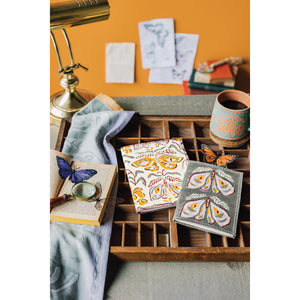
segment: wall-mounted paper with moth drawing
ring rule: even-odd
[[[174,29],[174,23],[173,19],[156,19],[148,21],[138,23],[140,42],[141,47],[142,65],[143,69],[153,68],[160,67],[170,67],[176,65],[175,52]]]
[[[196,54],[199,37],[199,35],[193,34],[187,34],[175,33],[175,42],[176,62],[176,66],[172,67],[160,68],[154,68],[150,70],[149,78],[149,82],[155,83],[159,83],[182,84],[182,80],[189,80],[193,69],[195,56]]]
[[[107,43],[106,46],[106,69],[105,67],[106,81],[108,83],[134,83],[134,78],[135,56],[135,43]]]

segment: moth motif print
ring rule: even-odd
[[[150,171],[156,171],[159,169],[158,164],[163,168],[168,170],[172,170],[176,168],[178,163],[179,163],[184,159],[181,157],[177,157],[173,155],[162,155],[155,159],[156,158],[142,158],[132,163],[131,165],[138,168],[141,167],[145,169],[143,170]]]
[[[188,157],[183,144],[182,139],[171,139],[155,141],[121,147],[121,152],[126,171],[127,179],[131,189],[131,192],[137,213],[144,213],[149,211],[153,211],[176,206],[182,184],[183,177],[188,163]]]
[[[201,221],[206,217],[209,224],[212,225],[216,223],[221,227],[225,227],[231,223],[231,218],[227,211],[214,203],[208,196],[206,199],[199,199],[187,201],[183,206],[181,211],[180,216],[184,218],[193,218],[197,221]]]
[[[243,175],[243,173],[234,170],[226,169],[222,167],[198,161],[189,161],[183,180],[182,188],[178,197],[178,200],[173,219],[177,223],[207,232],[232,238],[235,238],[237,229],[239,208],[240,204]]]
[[[148,202],[145,198],[145,194],[143,193],[143,189],[138,187],[133,190],[132,191],[132,187],[131,189],[130,187],[132,195],[134,201],[138,202],[140,204],[138,205],[143,205],[147,203]]]
[[[178,79],[183,80],[184,76],[186,72],[186,70],[178,71],[174,69],[172,69],[172,78],[174,79]]]
[[[170,202],[175,199],[173,198],[178,198],[182,182],[179,178],[175,178],[170,176],[166,176],[165,178],[154,179],[154,180],[150,182],[149,187],[150,188],[149,193],[150,199],[151,201],[162,200],[165,202]]]
[[[144,25],[145,29],[156,35],[157,39],[157,42],[160,47],[164,47],[165,42],[165,38],[169,35],[169,31],[168,30],[164,28],[164,24],[160,23],[155,23],[157,24],[146,24]]]
[[[193,189],[199,188],[202,191],[208,191],[211,187],[214,194],[217,195],[221,192],[224,196],[229,196],[233,194],[234,194],[235,190],[229,176],[225,173],[220,170],[215,170],[217,171],[212,170],[213,171],[206,171],[193,173],[190,177],[188,181],[187,186],[188,188]],[[216,172],[220,173],[217,176]],[[225,176],[229,179],[225,179],[224,177]]]

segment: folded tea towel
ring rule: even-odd
[[[113,217],[115,204],[115,200],[112,200],[107,207],[102,226],[97,226],[73,224],[58,222],[51,222],[50,229],[50,287],[51,299],[102,299],[103,297],[109,249]],[[99,95],[73,116],[71,126],[63,148],[62,152],[79,161],[118,165],[115,151],[113,147],[110,143],[111,138],[120,132],[126,125],[132,117],[135,112],[125,111],[111,98],[100,93]],[[117,188],[117,180],[112,193],[116,196]]]

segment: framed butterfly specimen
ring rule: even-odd
[[[204,162],[217,165],[217,166],[226,167],[229,163],[233,162],[237,157],[238,159],[238,155],[232,154],[218,155],[218,153],[215,153],[208,145],[204,144],[202,144],[201,147],[202,150],[204,155],[203,160],[204,158]]]
[[[56,156],[57,164],[59,168],[59,174],[62,179],[69,177],[69,181],[70,179],[72,183],[78,183],[84,180],[87,180],[96,174],[97,174],[97,171],[92,169],[74,170],[72,168],[68,162],[63,158],[59,156]]]
[[[228,180],[217,174],[216,173],[216,172],[220,174],[220,170],[213,170],[211,171],[206,171],[193,173],[190,177],[188,181],[187,186],[188,188],[193,189],[199,188],[202,191],[207,191],[211,188],[213,193],[216,195],[220,193],[221,192],[224,196],[228,196],[232,195],[235,191],[233,184]]]
[[[190,200],[184,203],[180,213],[180,216],[184,218],[189,218],[193,217],[197,221],[202,221],[205,217],[210,225],[217,223],[220,227],[224,227],[230,224],[231,220],[230,216],[226,210],[217,205],[208,197],[206,199],[202,199]]]

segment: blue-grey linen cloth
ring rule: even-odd
[[[108,204],[102,226],[97,226],[73,224],[58,222],[51,222],[50,229],[50,287],[51,299],[86,299],[103,299],[110,240],[115,203],[115,200],[111,200]],[[110,98],[100,94],[88,104],[80,111],[73,116],[71,126],[63,148],[62,152],[70,156],[73,160],[79,161],[118,165],[115,151],[113,147],[110,143],[110,139],[122,130],[132,117],[135,112],[124,111]],[[117,187],[117,179],[112,192],[116,197]]]

